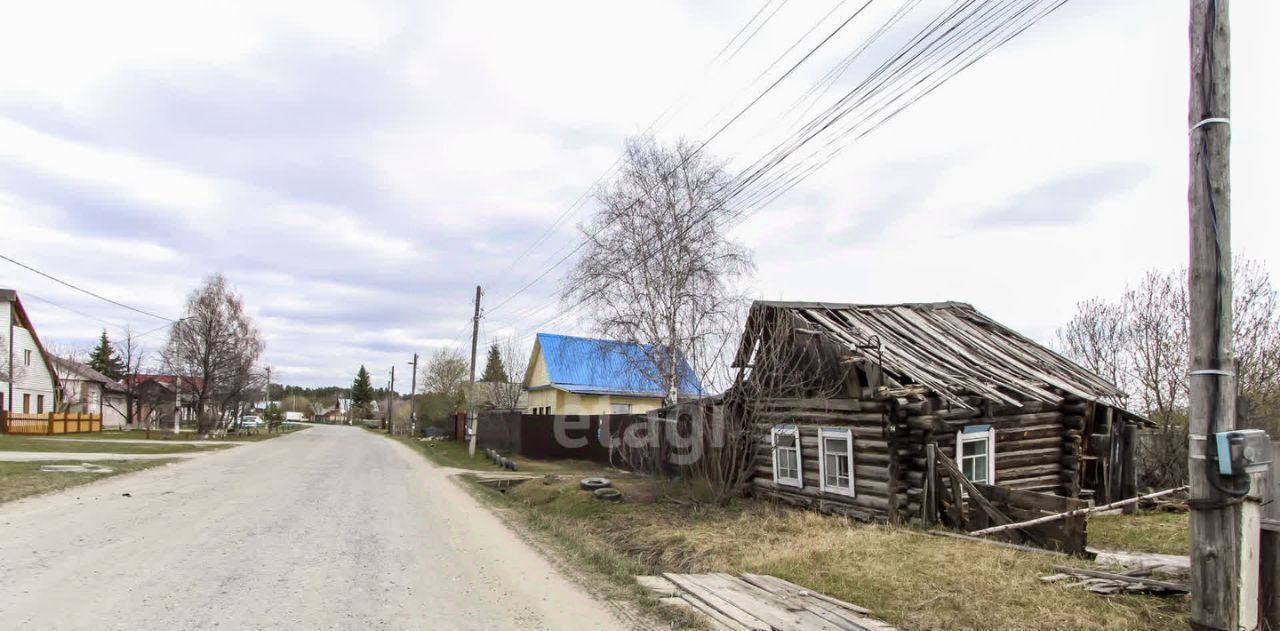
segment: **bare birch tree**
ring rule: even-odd
[[[123,387],[125,395],[122,401],[108,400],[107,405],[124,416],[127,427],[140,427],[144,425],[141,421],[139,400],[140,396],[138,375],[143,374],[143,367],[148,356],[147,351],[131,328],[126,326],[123,339],[114,344],[123,368],[123,374],[120,382]]]
[[[729,176],[722,167],[686,141],[667,147],[646,136],[628,140],[620,173],[596,191],[597,213],[582,229],[586,236],[585,250],[564,283],[562,302],[587,314],[593,332],[606,339],[641,344],[645,357],[638,361],[630,352],[624,355],[646,379],[662,387],[667,405],[677,401],[681,386],[696,378],[703,383],[722,382],[729,373],[725,359],[728,343],[736,334],[745,302],[737,291],[737,282],[754,268],[749,253],[725,234],[735,212],[724,203]],[[695,375],[682,375],[681,360],[687,361]]]
[[[245,311],[242,297],[231,288],[222,274],[216,273],[206,278],[202,286],[189,294],[184,318],[172,327],[162,356],[165,366],[175,374],[188,378],[189,386],[196,396],[196,410],[199,432],[205,433],[218,422],[225,420],[227,414],[258,381],[254,366],[264,349],[264,343],[256,326]]]

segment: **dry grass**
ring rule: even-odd
[[[1050,573],[1049,566],[1064,559],[937,537],[909,529],[851,523],[845,520],[754,501],[743,501],[731,507],[715,507],[690,501],[684,488],[656,485],[640,478],[615,480],[629,500],[620,504],[595,501],[576,487],[577,479],[550,482],[532,481],[492,498],[514,508],[534,528],[549,535],[569,559],[607,576],[623,590],[633,575],[664,572],[747,572],[771,574],[873,609],[878,616],[906,630],[961,629],[1184,629],[1186,604],[1182,599],[1141,596],[1102,597],[1079,589],[1041,583],[1039,577]]]
[[[406,437],[393,438],[419,451],[436,464],[447,467],[468,470],[492,472],[502,472],[506,470],[492,464],[485,456],[483,448],[478,447],[473,458],[468,453],[468,445],[463,442],[447,440],[435,441],[427,441]],[[516,458],[519,473],[581,475],[599,475],[603,467],[598,464],[584,461],[562,460],[549,460],[545,461]]]
[[[1110,550],[1158,553],[1176,555],[1188,555],[1190,545],[1189,518],[1186,513],[1152,512],[1140,512],[1133,515],[1109,515],[1090,518],[1088,525],[1089,542],[1091,546]]]
[[[0,502],[6,502],[25,497],[59,490],[115,476],[176,462],[174,459],[158,459],[154,460],[100,461],[93,463],[112,469],[111,473],[46,472],[40,470],[43,465],[54,464],[81,464],[76,461],[19,462],[0,462]]]

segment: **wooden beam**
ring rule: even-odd
[[[1183,486],[1129,499],[1122,500],[1105,505],[1078,509],[1016,523],[1011,523],[970,532],[970,536],[982,536],[1010,530],[1023,528],[1086,514],[1115,509],[1131,503],[1137,503],[1145,499],[1152,499],[1173,493],[1187,490],[1188,486]]]

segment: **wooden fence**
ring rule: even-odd
[[[102,431],[102,419],[100,415],[84,413],[55,413],[27,414],[0,412],[0,421],[2,421],[4,434],[24,434],[47,435]]]

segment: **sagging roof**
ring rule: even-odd
[[[860,360],[879,364],[886,373],[906,382],[922,385],[955,405],[970,407],[961,395],[974,395],[999,404],[1019,405],[1027,400],[1058,404],[1063,398],[1059,391],[1120,408],[1127,395],[1105,379],[995,321],[965,303],[951,302],[875,305],[830,303],[755,301],[736,363],[745,366],[754,346],[752,323],[764,309],[786,309]]]
[[[535,341],[534,356],[541,352],[549,376],[550,386],[578,394],[619,395],[646,397],[663,397],[664,391],[661,382],[651,377],[658,372],[652,361],[652,347],[641,344],[544,333],[538,333]],[[681,396],[704,395],[698,377],[682,357],[678,366],[681,374],[679,391]],[[525,382],[528,386],[533,367],[532,361]]]

